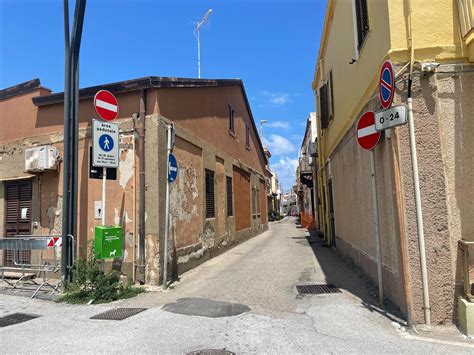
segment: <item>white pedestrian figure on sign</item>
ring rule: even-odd
[[[109,141],[107,136],[105,136],[104,143],[104,150],[109,150]]]

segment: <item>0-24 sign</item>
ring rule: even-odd
[[[407,120],[406,107],[405,105],[396,106],[383,110],[381,110],[375,113],[375,127],[376,131],[382,131],[386,129],[406,124]]]

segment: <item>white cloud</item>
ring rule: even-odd
[[[270,119],[266,125],[269,127],[275,128],[279,128],[286,129],[290,128],[290,126],[289,122],[285,121],[270,121]]]
[[[271,134],[269,138],[265,138],[265,144],[269,149],[272,155],[277,155],[275,156],[283,155],[295,152],[297,150],[296,149],[293,143],[292,143],[286,138],[282,136],[274,134]]]
[[[276,162],[271,165],[271,170],[276,173],[279,180],[282,184],[285,191],[289,189],[295,182],[295,175],[296,169],[298,165],[298,158],[292,158],[288,156],[283,156]]]
[[[281,93],[266,91],[267,90],[263,91],[263,95],[269,99],[270,103],[277,106],[282,106],[288,103],[293,101],[288,93]]]

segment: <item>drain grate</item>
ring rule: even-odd
[[[235,353],[225,349],[201,349],[203,350],[198,350],[187,353],[186,355],[235,355]]]
[[[15,313],[0,318],[0,327],[4,327],[17,324],[34,319],[39,317],[39,316],[31,314],[21,313]]]
[[[90,319],[103,320],[122,320],[128,318],[141,312],[146,310],[148,308],[114,308],[114,309],[101,313],[90,318]]]
[[[341,293],[341,291],[339,288],[332,284],[321,284],[317,285],[315,284],[311,284],[309,285],[297,285],[296,287],[299,294],[318,294],[337,293]]]

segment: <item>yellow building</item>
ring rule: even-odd
[[[374,151],[382,264],[383,296],[399,308],[411,323],[427,322],[425,309],[429,305],[431,323],[450,323],[463,317],[455,312],[463,281],[459,240],[474,241],[474,216],[472,206],[474,198],[474,144],[471,139],[474,132],[474,37],[473,0],[328,0],[323,30],[313,83],[318,115],[318,172],[321,226],[327,242],[361,269],[374,283],[378,282],[375,224],[371,177],[370,153],[358,147],[355,125],[364,111],[377,111],[381,109],[378,91],[380,68],[386,59],[394,64],[396,88],[393,105],[406,104],[410,84],[416,135],[426,251],[429,301],[423,297],[411,158],[408,126],[404,125],[385,131]],[[412,80],[407,80],[412,66]]]

